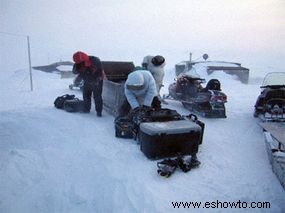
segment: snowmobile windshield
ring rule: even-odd
[[[268,73],[265,77],[263,81],[263,83],[261,87],[272,86],[278,85],[279,86],[285,86],[285,72],[274,72],[272,73]]]

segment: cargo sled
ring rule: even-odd
[[[283,72],[273,72],[267,74],[264,79],[261,88],[261,93],[258,97],[255,106],[254,113],[254,117],[259,117],[261,120],[266,121],[285,121],[285,73]]]
[[[177,76],[182,73],[190,72],[198,70],[206,72],[204,73],[210,75],[213,73],[218,72],[222,72],[231,75],[236,76],[236,78],[240,81],[245,84],[247,84],[249,80],[249,69],[244,67],[239,63],[234,62],[218,61],[194,61],[191,60],[187,61],[183,61],[175,65],[175,69],[176,75]]]
[[[106,78],[103,83],[103,90],[102,94],[103,102],[104,109],[111,114],[116,117],[118,114],[120,107],[126,98],[124,94],[124,85],[127,78],[128,74],[134,70],[134,66],[133,62],[115,61],[103,61],[102,64],[106,77]]]
[[[198,77],[195,77],[191,75],[185,74],[180,74],[174,83],[170,84],[168,89],[169,93],[168,95],[164,96],[165,99],[170,98],[181,102],[185,108],[192,112],[196,113],[202,116],[210,118],[226,118],[226,113],[225,104],[227,101],[227,96],[222,92],[219,80],[215,79],[211,79],[208,83],[204,89],[201,84],[205,82],[205,80]]]
[[[285,191],[285,123],[283,122],[264,122],[259,125],[263,128],[264,132],[266,148],[269,160],[272,166],[272,170],[273,170],[284,189]]]

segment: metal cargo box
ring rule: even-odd
[[[128,74],[134,70],[134,66],[133,62],[126,62],[106,61],[102,61],[103,68],[107,78],[103,83],[103,93],[102,91],[103,105],[105,110],[115,116],[119,115],[118,114],[119,109],[125,99],[124,90],[124,84],[127,78]]]

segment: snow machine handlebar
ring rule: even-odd
[[[174,78],[174,81],[176,81],[180,79],[181,78],[186,78],[187,80],[196,81],[201,81],[199,82],[204,83],[207,81],[205,79],[197,77],[193,77],[186,75],[182,75],[182,76]]]

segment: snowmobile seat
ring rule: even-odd
[[[187,92],[186,97],[197,97],[198,93],[197,95],[198,91],[198,87],[195,85],[191,83],[189,83],[187,87],[186,92],[186,94]]]
[[[264,91],[265,101],[267,101],[271,99],[276,98],[285,99],[285,90],[273,90],[269,89],[269,90]]]
[[[204,87],[204,91],[213,90],[221,91],[221,85],[219,80],[217,79],[211,79],[207,84],[205,88]]]

